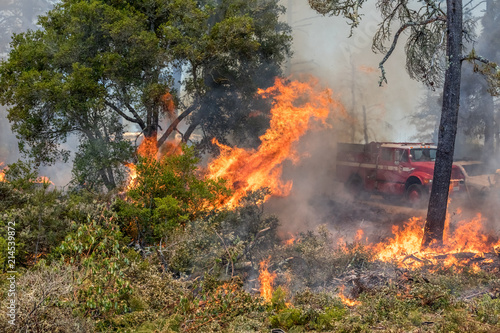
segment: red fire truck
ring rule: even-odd
[[[345,184],[346,188],[354,195],[361,195],[365,193],[377,193],[385,196],[404,197],[414,206],[421,206],[427,202],[432,183],[437,147],[430,143],[399,143],[374,142],[367,144],[360,144],[338,143],[336,173],[337,179]],[[457,165],[453,165],[451,181],[453,193],[463,191],[465,177]]]

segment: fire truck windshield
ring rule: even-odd
[[[437,149],[427,148],[416,148],[414,149],[410,149],[411,159],[413,161],[435,161],[436,157],[436,153]]]

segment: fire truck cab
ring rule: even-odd
[[[421,205],[426,202],[431,188],[437,147],[430,143],[401,143],[374,142],[367,144],[360,144],[338,143],[336,174],[338,180],[345,183],[346,189],[355,195],[366,193],[377,193],[386,196],[397,196],[406,198],[413,205]],[[465,177],[458,167],[453,165],[451,181],[453,186],[453,192],[462,191]]]

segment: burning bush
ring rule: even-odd
[[[188,222],[207,215],[214,209],[220,206],[220,202],[228,192],[222,180],[213,180],[205,179],[199,174],[197,166],[199,160],[195,155],[194,149],[186,146],[182,148],[182,153],[164,157],[157,162],[156,157],[147,155],[139,157],[139,161],[134,168],[136,176],[131,187],[127,192],[125,200],[118,200],[113,208],[118,212],[119,220],[124,231],[131,237],[143,245],[154,243],[180,227],[185,227]]]
[[[36,169],[30,163],[18,162],[10,165],[5,176],[5,181],[0,181],[0,227],[5,231],[9,222],[15,223],[16,235],[16,259],[18,264],[25,265],[36,262],[42,256],[48,253],[63,240],[66,234],[70,230],[69,205],[62,192],[54,188],[49,181],[38,176]],[[0,250],[3,254],[5,248],[1,248],[4,235],[0,235]]]

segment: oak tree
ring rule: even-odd
[[[162,145],[177,128],[180,121],[192,114],[190,133],[200,124],[208,134],[225,138],[234,132],[251,110],[239,110],[239,106],[251,106],[256,88],[272,81],[270,77],[279,73],[279,65],[289,51],[290,39],[287,28],[277,20],[282,10],[275,0],[257,1],[226,0],[214,1],[174,0],[63,0],[39,20],[40,29],[13,35],[8,58],[0,64],[0,102],[8,107],[8,117],[21,143],[21,148],[42,163],[51,163],[62,156],[68,159],[69,153],[60,146],[72,134],[78,136],[80,143],[75,158],[74,177],[81,184],[103,184],[110,190],[119,182],[121,164],[131,156],[134,147],[123,136],[133,123],[145,137],[159,137],[158,146]],[[182,86],[186,94],[182,104],[174,85],[175,71],[184,73]],[[166,120],[168,128],[161,128],[162,119]]]

